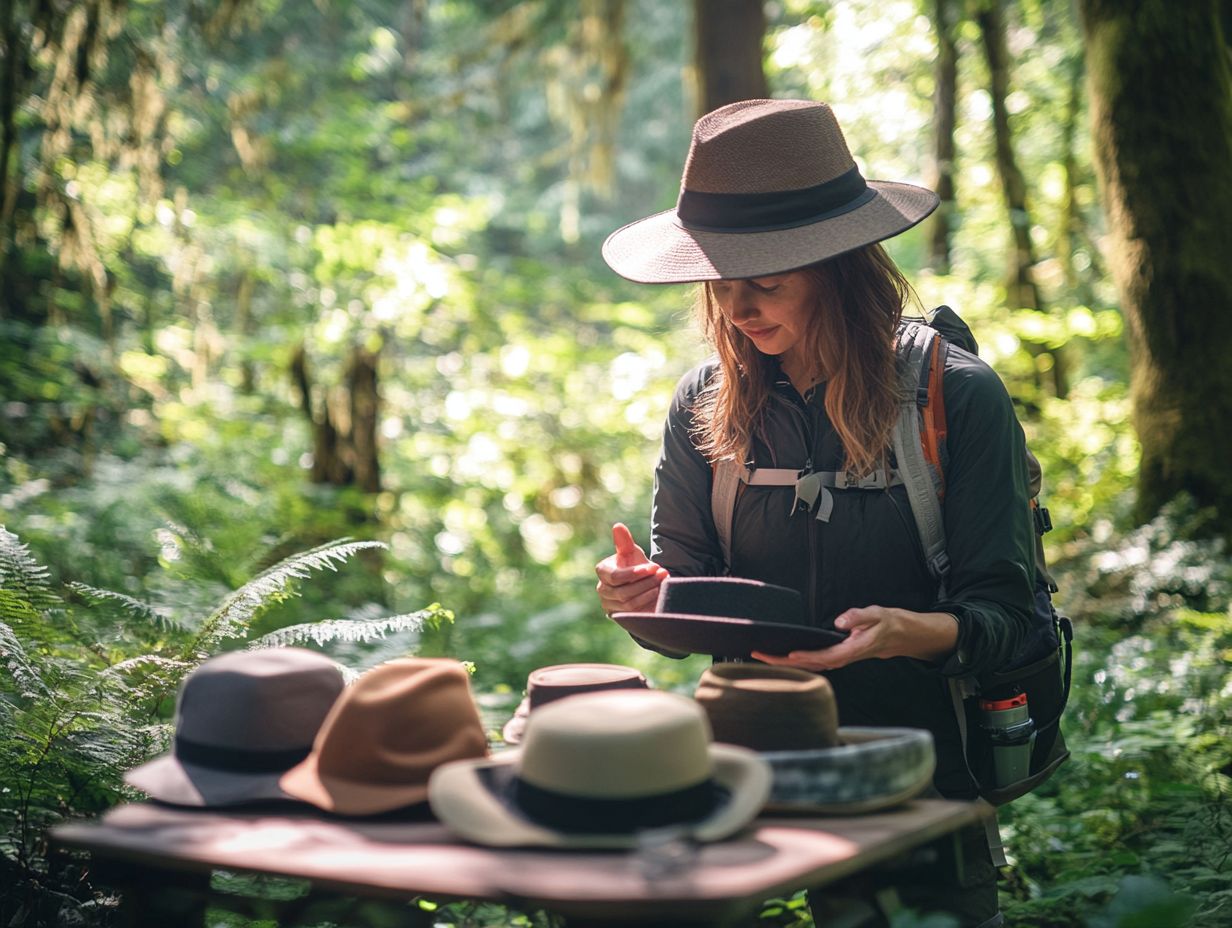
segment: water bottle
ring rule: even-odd
[[[1034,720],[1030,716],[1026,693],[1018,693],[1004,698],[980,698],[981,726],[991,743],[994,766],[994,780],[997,788],[1003,788],[1026,778],[1030,772],[1030,761],[1036,735]]]

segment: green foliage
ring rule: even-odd
[[[15,535],[0,526],[0,785],[0,919],[13,926],[49,923],[58,911],[92,905],[88,883],[73,884],[82,874],[48,867],[46,830],[65,817],[101,812],[130,792],[121,782],[121,773],[169,746],[167,720],[178,684],[186,674],[232,639],[245,637],[262,612],[296,593],[298,583],[323,570],[332,570],[359,553],[384,546],[340,540],[283,559],[229,593],[201,619],[170,602],[198,602],[198,596],[169,597],[160,605],[82,583],[71,583],[65,595],[54,588],[47,569]],[[436,604],[414,613],[352,622],[341,620],[298,624],[250,641],[249,647],[277,646],[294,642],[367,642],[394,633],[417,632],[452,618]],[[195,568],[209,574],[207,553],[187,543],[188,530],[174,535],[179,550],[196,549]],[[190,568],[178,581],[184,590],[196,583]]]
[[[1221,925],[1230,894],[1232,831],[1232,690],[1228,685],[1232,654],[1232,568],[1220,541],[1185,541],[1185,528],[1202,515],[1178,503],[1149,525],[1121,539],[1109,536],[1060,569],[1062,589],[1071,591],[1078,624],[1074,689],[1066,732],[1074,756],[1046,788],[1011,804],[1004,815],[1007,843],[1016,858],[1010,888],[1014,901],[1006,908],[1015,925]]]

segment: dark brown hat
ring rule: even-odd
[[[640,640],[672,652],[697,653],[733,658],[748,657],[752,651],[783,655],[794,650],[817,650],[832,646],[846,638],[846,632],[809,627],[802,598],[796,590],[749,579],[725,577],[666,578],[659,587],[659,596],[654,613],[614,613],[611,618]]]
[[[528,674],[527,693],[502,731],[503,740],[509,744],[517,744],[521,742],[530,714],[542,706],[567,697],[589,692],[614,689],[649,689],[649,684],[641,671],[627,666],[602,663],[570,663],[539,668]]]
[[[207,660],[183,679],[177,700],[173,751],[125,773],[125,781],[156,799],[178,805],[215,807],[293,799],[279,787],[280,775],[306,757],[323,722],[344,687],[343,676],[335,663],[321,654],[304,649],[287,647],[227,653]]]
[[[611,234],[602,248],[604,259],[620,276],[642,283],[669,283],[765,276],[794,270],[901,233],[924,219],[939,204],[937,194],[916,185],[864,179],[853,159],[830,106],[807,100],[751,100],[730,104],[703,116],[695,123],[677,207],[630,224]]]
[[[283,775],[281,785],[286,792],[323,809],[346,815],[372,815],[426,801],[429,775],[440,765],[454,760],[484,758],[487,754],[486,736],[470,689],[468,672],[460,662],[451,659],[409,658],[388,661],[364,673],[342,694],[322,726],[311,752],[304,761]]]

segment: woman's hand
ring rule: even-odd
[[[836,669],[861,660],[904,656],[925,660],[939,660],[952,652],[957,645],[958,623],[953,615],[939,612],[921,613],[899,608],[872,606],[849,609],[835,619],[835,628],[849,633],[845,640],[829,648],[812,651],[794,651],[783,657],[753,651],[751,657],[769,664],[798,667],[815,671]]]
[[[603,610],[609,616],[617,612],[653,612],[657,604],[659,586],[669,575],[668,571],[648,559],[643,550],[634,541],[627,527],[621,523],[615,523],[612,530],[615,553],[601,560],[595,567],[599,579],[596,587]]]

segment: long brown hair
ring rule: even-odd
[[[817,359],[826,384],[825,409],[840,438],[847,458],[844,467],[861,475],[871,472],[882,460],[896,416],[895,333],[913,289],[881,245],[874,244],[804,268],[816,283],[817,309],[805,334],[807,353]],[[763,412],[779,369],[777,359],[759,352],[748,337],[738,331],[719,307],[708,285],[701,285],[696,308],[704,334],[717,352],[721,370],[699,397],[695,417],[695,435],[700,450],[711,462],[729,458],[745,463],[751,455],[753,439],[761,434]]]

